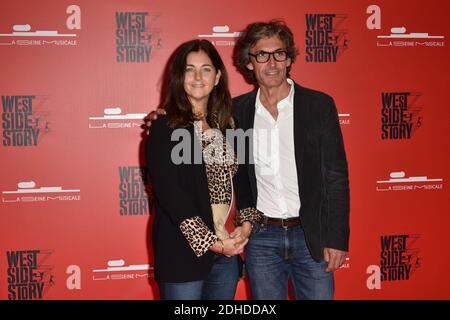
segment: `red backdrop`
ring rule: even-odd
[[[147,194],[152,192],[145,178],[145,162],[142,156],[143,117],[159,105],[161,80],[168,57],[181,42],[200,37],[214,41],[228,68],[233,97],[251,89],[233,65],[231,56],[237,32],[253,21],[283,18],[292,29],[300,52],[291,75],[302,85],[326,92],[334,97],[338,108],[349,162],[351,193],[351,234],[349,258],[336,275],[336,299],[450,299],[448,268],[450,261],[447,235],[450,222],[447,179],[449,174],[448,105],[449,60],[447,15],[450,7],[447,1],[344,1],[221,1],[118,1],[1,1],[0,8],[0,94],[2,98],[0,209],[0,299],[157,299],[158,293],[153,279],[150,235],[152,216]],[[248,284],[241,280],[236,298],[249,299]]]

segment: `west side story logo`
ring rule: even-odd
[[[53,253],[53,250],[46,250],[34,249],[36,250],[12,251],[7,251],[6,255],[8,267],[7,269],[8,297],[9,300],[25,300],[42,299],[48,290],[55,285],[55,278],[52,271],[54,266],[48,264],[48,260]]]
[[[42,105],[46,99],[44,96],[26,95],[20,96],[2,96],[2,127],[3,131],[2,136],[2,145],[6,147],[18,147],[37,146],[43,134],[49,132],[49,123],[47,120],[47,113],[42,110]]]
[[[343,52],[348,49],[347,29],[343,29],[342,23],[347,19],[347,15],[343,14],[306,14],[306,62],[336,62]]]
[[[119,189],[119,194],[120,216],[127,216],[146,215],[150,213],[149,208],[151,208],[150,199],[149,201],[150,187],[148,181],[147,167],[131,166],[124,167],[118,167],[120,180]]]
[[[384,140],[403,140],[410,139],[417,129],[421,127],[424,122],[420,113],[422,109],[417,103],[422,93],[412,92],[383,92],[381,95],[381,138]]]
[[[394,281],[405,281],[410,280],[413,274],[421,265],[420,249],[417,246],[417,242],[422,236],[418,234],[401,234],[399,235],[384,235],[380,237],[381,250],[380,253],[380,266],[372,265],[367,268],[367,273],[371,275],[367,278],[367,287],[370,289],[381,289],[381,282]]]
[[[146,12],[116,12],[115,14],[117,27],[116,34],[116,61],[119,63],[133,63],[150,62],[152,50],[161,48],[160,31],[152,27],[159,14],[154,14]]]
[[[69,15],[66,20],[66,28],[71,31],[71,33],[61,33],[56,30],[39,30],[33,31],[31,24],[17,24],[13,25],[11,33],[0,33],[0,45],[11,45],[34,46],[46,46],[50,45],[63,46],[74,46],[78,45],[76,38],[77,34],[72,32],[81,29],[81,10],[79,6],[75,5],[69,5],[65,11]],[[23,21],[25,17],[20,17],[15,19]],[[9,41],[5,41],[2,39],[12,39]]]
[[[380,259],[381,281],[409,280],[411,275],[416,269],[420,267],[419,249],[415,246],[417,241],[420,237],[420,235],[389,235],[380,237],[381,246]]]

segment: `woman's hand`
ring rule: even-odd
[[[229,257],[242,253],[244,248],[248,241],[248,239],[243,239],[239,236],[235,237],[217,241],[211,248],[211,250],[217,253],[222,254],[228,257]]]

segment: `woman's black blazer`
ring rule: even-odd
[[[197,257],[179,228],[181,222],[189,217],[199,216],[213,232],[214,228],[205,166],[202,160],[200,164],[194,164],[194,149],[197,153],[196,157],[202,159],[200,144],[194,133],[193,125],[176,131],[173,137],[180,136],[172,142],[173,129],[168,126],[168,116],[160,116],[157,120],[153,121],[146,144],[146,155],[148,168],[155,204],[156,211],[152,229],[152,242],[154,253],[154,268],[156,280],[160,282],[183,282],[201,280],[205,279],[209,273],[213,263],[214,254],[210,250],[201,256]],[[187,163],[175,164],[171,158],[173,147],[176,154],[185,157]],[[181,149],[179,143],[184,142],[187,148]]]

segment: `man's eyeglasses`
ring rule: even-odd
[[[287,51],[283,50],[279,50],[272,52],[260,51],[255,54],[249,53],[249,56],[251,56],[255,58],[257,63],[265,63],[269,60],[271,55],[272,55],[275,61],[282,62],[286,60],[287,60],[288,56],[287,55]]]

